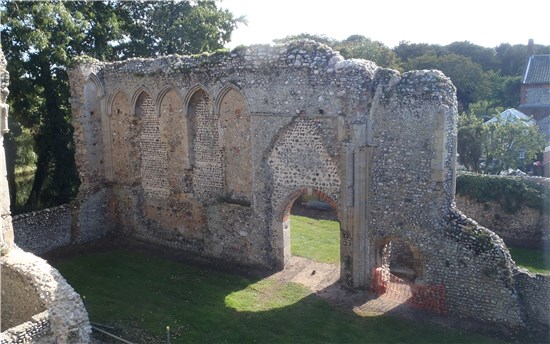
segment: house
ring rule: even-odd
[[[546,136],[550,142],[550,54],[545,55],[530,55],[528,63],[523,78],[521,88],[520,104],[518,110],[531,117],[538,123],[540,129]]]
[[[543,164],[545,177],[550,177],[550,154],[547,153],[550,151],[550,54],[535,55],[533,49],[533,40],[529,40],[528,48],[529,50],[529,58],[523,78],[521,88],[520,103],[519,110],[525,114],[532,117],[537,123],[541,132],[545,134],[548,143],[545,151]]]

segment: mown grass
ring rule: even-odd
[[[328,263],[338,263],[340,260],[340,226],[337,221],[329,220],[320,220],[298,215],[291,215],[290,225],[291,231],[291,254],[294,255],[311,259],[316,261]]]
[[[363,318],[352,312],[335,308],[302,286],[294,283],[284,283],[269,279],[246,278],[217,271],[191,266],[170,260],[153,257],[143,253],[124,251],[113,251],[83,255],[54,263],[70,284],[83,296],[92,321],[108,325],[125,326],[142,329],[150,336],[146,344],[166,343],[165,326],[171,326],[171,343],[499,343],[492,338],[462,333],[432,325],[384,316]],[[143,344],[143,337],[136,338],[137,334],[125,333],[126,339]]]
[[[519,247],[508,247],[513,259],[517,265],[526,269],[532,272],[544,274],[550,274],[550,251],[546,251],[543,249],[531,249]]]

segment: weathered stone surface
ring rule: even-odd
[[[545,217],[539,210],[527,207],[523,207],[513,214],[507,213],[498,202],[491,201],[487,202],[480,202],[469,197],[457,195],[456,200],[457,208],[461,209],[467,216],[475,220],[481,225],[492,230],[496,233],[508,244],[532,247],[541,247],[543,240],[549,240],[550,229]]]
[[[10,295],[19,294],[15,299],[2,299],[2,303],[7,302],[10,314],[1,314],[15,317],[15,322],[7,321],[15,327],[6,329],[2,333],[2,343],[20,343],[22,338],[30,338],[30,342],[36,342],[45,343],[49,342],[64,343],[88,343],[90,339],[91,329],[89,325],[87,313],[79,296],[66,282],[56,269],[52,267],[44,260],[19,249],[13,249],[6,255],[2,257],[2,294]],[[9,284],[17,281],[24,290],[12,290],[8,288],[17,286]],[[40,315],[46,309],[48,314],[45,318]],[[41,320],[32,319],[36,314]],[[17,326],[22,324],[27,326]]]
[[[48,252],[56,248],[71,244],[72,211],[69,206],[64,205],[58,207],[46,209],[39,211],[14,216],[12,220],[14,229],[15,239],[17,246],[28,252],[35,254],[40,254]]]
[[[90,342],[91,329],[86,311],[80,297],[67,283],[59,273],[44,260],[22,250],[15,245],[12,226],[3,140],[3,136],[7,131],[7,107],[6,102],[9,77],[6,68],[6,62],[0,48],[0,225],[0,298],[1,304],[0,325],[0,343],[5,344],[34,343],[51,343],[84,344]],[[40,213],[19,217],[30,226],[24,226],[24,234],[30,235],[21,240],[37,251],[63,245],[70,236],[65,233],[58,235],[58,228],[70,230],[70,217],[65,206],[55,209],[48,209]],[[95,156],[88,156],[91,165],[95,165],[97,155],[102,156],[101,151]],[[39,234],[45,234],[46,238],[34,236],[38,233],[30,233],[38,227]],[[41,222],[43,227],[39,227]]]
[[[450,80],[439,71],[413,71],[401,74],[362,60],[346,60],[326,46],[309,40],[281,46],[254,46],[230,52],[196,56],[175,56],[110,63],[84,59],[69,71],[77,161],[82,180],[79,202],[85,202],[95,190],[108,190],[111,222],[124,233],[144,240],[242,264],[282,268],[290,257],[289,212],[293,201],[305,193],[316,194],[336,210],[341,226],[341,279],[352,287],[363,288],[370,285],[375,269],[393,261],[385,256],[390,242],[413,261],[407,266],[418,283],[445,285],[446,305],[452,316],[472,318],[485,323],[513,329],[524,328],[526,315],[514,283],[515,266],[501,238],[454,210],[456,142],[456,91]],[[103,169],[89,160],[103,153]],[[95,128],[102,128],[102,135],[85,136]],[[97,97],[83,87],[92,81]],[[101,113],[91,113],[92,106],[102,109]],[[74,228],[84,237],[86,228]]]
[[[9,191],[7,177],[6,163],[4,149],[4,134],[9,132],[7,117],[8,117],[8,110],[7,99],[9,92],[8,88],[9,82],[9,75],[6,68],[6,61],[3,52],[0,50],[0,255],[2,255],[4,251],[7,251],[12,244],[13,246],[13,232],[11,220]]]

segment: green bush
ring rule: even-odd
[[[478,201],[483,202],[495,201],[499,203],[504,211],[511,214],[515,213],[524,206],[537,209],[542,213],[544,209],[544,201],[548,196],[547,191],[544,187],[526,179],[512,178],[485,175],[471,174],[465,174],[457,176],[456,187],[456,193],[460,195],[467,196]]]

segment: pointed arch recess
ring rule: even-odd
[[[185,97],[183,101],[184,107],[184,113],[186,117],[188,117],[193,114],[189,113],[189,109],[192,104],[192,98],[198,94],[199,92],[203,92],[207,96],[210,101],[213,99],[212,94],[204,85],[200,84],[196,84],[188,90]]]
[[[102,100],[105,96],[105,88],[103,84],[95,73],[91,73],[86,80],[86,82],[91,82],[95,84],[96,88],[96,95],[98,99]]]
[[[228,85],[222,89],[216,102],[216,112],[219,118],[220,136],[220,141],[223,157],[225,176],[225,190],[232,198],[250,200],[252,191],[253,172],[251,154],[252,154],[251,145],[250,120],[249,112],[246,99],[238,88],[232,85]]]
[[[157,95],[155,99],[156,108],[156,112],[161,116],[162,116],[162,108],[161,110],[162,103],[165,99],[167,94],[170,93],[175,93],[175,94],[182,104],[182,110],[183,108],[183,103],[184,97],[178,88],[174,85],[169,83],[170,84],[165,84],[160,90]]]
[[[109,115],[111,123],[111,136],[112,160],[117,162],[113,167],[113,179],[118,182],[124,184],[132,184],[139,179],[139,141],[137,135],[137,125],[132,125],[134,118],[133,114],[134,110],[130,107],[129,96],[123,91],[117,88],[109,100]]]
[[[167,145],[166,140],[162,139],[161,131],[161,127],[153,98],[150,95],[145,89],[139,88],[134,95],[135,100],[134,111],[141,122],[139,134],[141,163],[140,169],[141,183],[147,196],[154,199],[166,199],[169,195],[167,161]]]
[[[101,84],[97,77],[92,74],[84,82],[83,92],[82,111],[79,120],[81,127],[82,137],[85,148],[82,153],[86,155],[84,167],[81,169],[83,173],[83,182],[85,185],[89,183],[94,183],[102,179],[97,176],[105,176],[104,165],[104,148],[105,144],[103,137],[106,133],[104,129],[107,125],[103,111],[102,112]]]
[[[189,150],[191,144],[188,121],[184,114],[185,112],[183,98],[176,88],[171,85],[166,85],[159,93],[157,104],[157,111],[159,118],[161,137],[167,146],[167,152],[168,176],[169,184],[177,189],[185,189],[185,185],[181,184],[184,179],[182,177],[190,167]]]
[[[220,109],[222,102],[223,98],[227,95],[228,92],[232,91],[237,92],[240,96],[245,101],[245,105],[247,109],[250,109],[248,100],[240,88],[233,84],[228,84],[224,86],[223,86],[221,90],[218,93],[218,94],[216,98],[216,102],[214,108],[214,110],[216,114],[220,114]]]
[[[154,99],[152,91],[147,88],[146,86],[142,85],[141,84],[134,92],[130,103],[132,107],[133,113],[131,114],[136,115],[137,115],[138,106],[138,102],[142,96],[146,95],[147,97],[151,99],[150,101],[154,110]]]
[[[219,117],[214,113],[212,98],[209,92],[201,85],[196,85],[190,89],[184,101],[185,107],[185,115],[188,120],[188,132],[190,132],[190,164],[195,171],[193,175],[193,191],[198,200],[205,202],[219,197],[224,192],[224,183],[222,157],[219,139]]]

